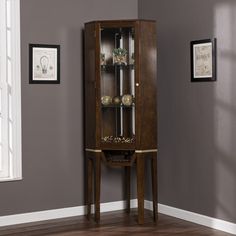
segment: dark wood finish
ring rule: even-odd
[[[134,144],[122,144],[120,143],[116,144],[110,143],[112,144],[105,143],[101,143],[101,149],[104,150],[135,150]]]
[[[136,157],[135,153],[129,155],[123,154],[125,155],[125,159],[123,160],[107,159],[103,151],[102,154],[102,159],[106,165],[110,166],[111,167],[129,167],[133,166],[134,163],[136,159]]]
[[[137,162],[136,166],[137,174],[137,190],[138,208],[138,222],[139,224],[143,224],[144,222],[144,167],[145,169],[144,155],[142,154],[136,154],[136,158]]]
[[[138,105],[139,111],[137,111],[139,118],[137,125],[137,130],[141,132],[139,134],[140,138],[140,143],[136,143],[136,149],[142,149],[140,150],[151,149],[157,149],[157,93],[156,58],[157,53],[156,48],[156,24],[148,22],[150,23],[139,21],[139,39],[138,41],[140,50],[139,61],[139,87],[135,87],[137,88],[136,94],[138,94]]]
[[[131,201],[130,196],[131,196],[130,193],[130,184],[131,168],[129,167],[125,167],[125,173],[126,189],[126,198],[127,204],[126,209],[127,213],[130,213],[130,199]]]
[[[130,189],[131,173],[131,168],[130,166],[126,166],[125,169],[125,180],[124,178],[125,184],[125,191],[126,207],[126,212],[129,213],[130,213],[130,199],[131,201]]]
[[[98,224],[100,220],[100,199],[101,177],[101,153],[96,153],[95,156],[95,220]]]
[[[157,219],[157,202],[158,204],[157,197],[157,153],[153,153],[152,156],[151,162],[152,176],[152,189],[153,205],[153,216],[155,222]]]
[[[155,203],[153,219],[156,220],[157,202],[157,188],[156,159],[152,158],[152,152],[143,154],[139,152],[135,153],[135,151],[157,149],[157,117],[156,72],[156,25],[154,21],[144,20],[121,20],[113,21],[96,21],[85,24],[85,111],[86,135],[85,148],[95,151],[101,150],[101,153],[92,154],[95,165],[95,220],[99,222],[100,210],[99,206],[100,202],[101,158],[106,165],[113,167],[125,167],[126,185],[127,212],[129,212],[130,206],[130,167],[135,164],[137,169],[138,214],[138,223],[143,225],[144,219],[144,167],[147,157],[152,159],[152,164],[151,168],[152,174],[153,203]],[[102,142],[102,137],[107,136],[114,133],[117,117],[115,108],[106,108],[101,105],[101,96],[108,95],[117,95],[118,87],[114,86],[114,82],[116,70],[116,66],[112,65],[112,57],[108,58],[109,66],[105,67],[100,65],[100,57],[101,47],[105,46],[110,53],[115,46],[113,35],[121,28],[126,28],[123,35],[126,35],[127,27],[130,30],[127,35],[134,34],[134,46],[135,50],[134,57],[134,65],[130,66],[123,66],[124,83],[127,82],[126,86],[122,94],[129,93],[131,84],[127,79],[130,75],[130,70],[134,69],[135,79],[135,141],[132,143],[108,143]],[[131,118],[131,110],[127,108],[123,111],[124,128],[124,136],[130,136],[129,131],[132,127],[128,122]],[[119,151],[127,160],[108,160],[106,154],[109,151]],[[130,38],[122,35],[123,39],[124,48],[130,47],[129,42]],[[90,213],[91,197],[87,197],[89,217]],[[88,189],[92,189],[90,177],[89,176]],[[134,153],[127,155],[122,153],[126,150]],[[87,173],[91,173],[89,169]]]
[[[156,89],[157,85],[156,80],[156,25],[154,21],[144,20],[119,20],[117,21],[98,21],[87,23],[85,25],[85,104],[86,142],[85,144],[86,148],[96,149],[117,150],[128,150],[157,149],[157,98]],[[128,144],[107,144],[101,143],[101,90],[100,77],[101,73],[100,58],[100,28],[109,28],[130,27],[134,27],[135,31],[135,82],[140,85],[135,87],[136,105],[136,141],[134,145]]]
[[[100,56],[100,23],[96,22],[98,23],[95,23],[95,38],[96,42],[95,55],[95,86],[96,102],[96,106],[95,113],[92,115],[96,115],[96,126],[95,130],[96,144],[95,148],[101,149],[101,78],[100,80],[101,75]],[[85,104],[88,105],[89,107],[89,104]]]
[[[104,163],[111,167],[124,167],[125,173],[125,177],[124,181],[125,185],[125,197],[127,206],[126,207],[126,212],[129,213],[130,211],[130,178],[131,164],[126,165],[126,160],[129,163],[134,163],[134,160],[136,165],[137,181],[137,188],[138,210],[138,223],[143,225],[144,221],[144,194],[145,172],[145,163],[148,158],[152,159],[151,160],[152,185],[153,197],[153,218],[155,222],[157,219],[157,153],[136,153],[129,156],[125,156],[124,162],[110,163],[107,160],[104,153],[102,152],[95,153],[91,152],[87,152],[87,158],[89,159],[87,172],[89,176],[87,178],[87,193],[86,197],[87,209],[87,218],[90,219],[91,213],[92,185],[91,187],[93,173],[90,172],[93,170],[92,166],[95,165],[94,174],[94,183],[95,192],[94,190],[95,208],[95,220],[98,224],[100,221],[100,201],[101,169],[102,159],[104,159]],[[89,158],[92,157],[92,159]]]
[[[152,213],[146,210],[144,215],[145,219],[145,227],[138,226],[136,222],[136,212],[132,210],[130,215],[128,215],[122,211],[104,213],[101,215],[103,224],[99,225],[92,221],[88,221],[84,216],[64,219],[53,220],[42,222],[3,227],[0,230],[0,235],[17,236],[40,236],[44,235],[57,236],[81,236],[92,235],[101,236],[120,235],[118,236],[136,235],[145,236],[143,235],[164,236],[177,236],[175,235],[184,236],[230,236],[230,234],[215,230],[206,227],[181,220],[160,214],[159,219],[157,223],[153,223],[151,215]]]
[[[95,31],[95,25],[93,24],[86,24],[85,37],[85,81],[84,79],[85,87],[85,131],[86,129],[85,136],[85,143],[86,147],[96,148],[96,136],[93,134],[96,133],[96,121],[97,117],[96,112],[96,101],[95,78],[95,54],[96,50]]]
[[[87,207],[87,218],[90,219],[91,213],[92,193],[92,187],[93,171],[93,163],[91,159],[92,158],[87,158],[87,196],[86,194],[87,203],[86,201]]]

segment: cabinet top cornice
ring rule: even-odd
[[[155,20],[145,19],[122,19],[118,20],[102,20],[94,21],[86,22],[85,24],[97,23],[101,24],[106,23],[115,23],[113,24],[120,23],[118,24],[124,23],[128,23],[143,22],[151,22],[155,23],[156,22]]]

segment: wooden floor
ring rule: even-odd
[[[122,235],[149,236],[153,235],[158,236],[170,236],[174,235],[181,236],[227,236],[232,235],[184,221],[174,218],[159,214],[159,219],[157,224],[152,222],[151,214],[150,210],[145,212],[145,224],[142,226],[137,225],[136,211],[132,211],[130,215],[120,211],[115,212],[103,213],[101,216],[101,222],[98,226],[92,219],[90,222],[84,217],[76,217],[31,224],[26,224],[13,227],[5,227],[0,230],[0,235],[17,236],[32,236],[39,235],[62,236],[116,236]]]

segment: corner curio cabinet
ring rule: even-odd
[[[144,220],[143,216],[144,208],[144,193],[145,175],[144,170],[145,160],[151,158],[152,187],[154,220],[156,219],[157,203],[157,175],[156,171],[157,157],[157,116],[156,65],[156,25],[154,21],[142,20],[118,20],[114,21],[98,21],[90,22],[85,24],[85,82],[85,148],[87,168],[87,186],[86,199],[88,207],[88,218],[90,217],[93,198],[92,190],[95,190],[94,196],[95,204],[95,219],[98,223],[100,219],[100,196],[101,174],[101,162],[111,167],[124,167],[126,179],[125,197],[127,201],[127,212],[130,212],[130,175],[131,167],[135,165],[137,173],[138,223],[142,224]]]

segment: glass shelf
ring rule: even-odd
[[[101,105],[103,109],[104,108],[131,108],[135,107],[135,103],[133,103],[133,104],[128,106],[128,105],[119,104],[119,105],[112,104],[110,105],[102,105],[104,104]]]
[[[104,64],[106,65],[101,65],[101,69],[103,70],[116,68],[119,69],[129,68],[130,69],[134,69],[134,64],[126,64],[128,65],[122,64],[123,65],[115,64]]]

